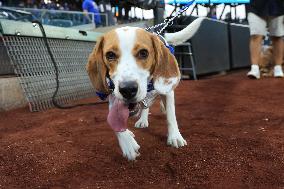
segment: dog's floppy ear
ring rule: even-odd
[[[107,68],[104,62],[103,55],[103,47],[104,39],[102,36],[97,42],[95,47],[93,51],[90,55],[86,67],[88,74],[93,85],[96,90],[97,91],[102,92],[107,94],[110,92],[109,91],[106,80]]]
[[[166,94],[173,90],[176,87],[180,80],[180,72],[179,70],[177,61],[173,54],[170,51],[156,35],[152,35],[152,41],[155,53],[155,62],[152,69],[152,74],[154,82],[154,88],[161,94]]]

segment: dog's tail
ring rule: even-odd
[[[197,31],[199,28],[201,24],[204,19],[203,17],[200,17],[195,20],[189,25],[187,27],[180,31],[175,33],[165,33],[165,38],[169,44],[176,45],[178,45],[186,41],[192,37]]]

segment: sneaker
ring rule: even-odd
[[[282,71],[282,66],[281,65],[277,65],[275,66],[274,67],[274,77],[280,78],[284,77],[283,70]]]
[[[251,65],[251,70],[248,72],[247,76],[252,79],[260,79],[260,73],[259,66],[257,65]]]

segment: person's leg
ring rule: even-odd
[[[272,37],[273,51],[273,58],[276,66],[277,65],[282,65],[283,61],[283,41],[281,37]]]
[[[251,62],[252,65],[258,65],[260,57],[262,44],[263,36],[261,35],[252,35],[250,38],[250,44]]]
[[[283,41],[281,37],[272,37],[273,51],[273,60],[275,64],[274,69],[274,77],[284,77],[283,70],[282,71],[283,55]]]
[[[260,56],[262,43],[263,37],[266,33],[266,21],[258,16],[252,13],[248,13],[248,18],[250,30],[250,36],[251,34],[250,41],[251,65],[251,69],[247,74],[249,78],[259,79],[260,77],[259,65],[258,67]]]
[[[284,25],[283,20],[284,22],[284,16],[280,16],[271,20],[269,28],[270,29],[270,33],[273,46],[273,60],[275,64],[274,71],[274,76],[277,77],[284,77],[283,70],[282,71],[283,55],[283,43],[282,36],[284,36]]]

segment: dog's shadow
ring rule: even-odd
[[[132,130],[136,133],[142,133],[143,137],[145,137],[145,138],[149,136],[152,138],[155,138],[155,140],[159,139],[158,140],[163,142],[167,140],[167,125],[166,121],[160,121],[165,119],[165,115],[160,114],[162,115],[157,114],[155,115],[151,114],[150,116],[149,114],[149,126],[146,128],[135,128],[134,126],[136,121],[138,120],[134,119],[131,121],[130,125],[132,125],[131,131]],[[157,121],[158,119],[159,121]]]

